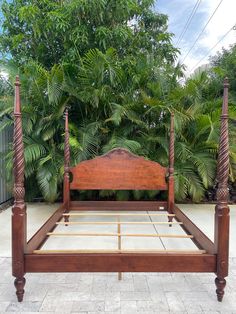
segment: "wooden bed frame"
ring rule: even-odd
[[[215,280],[217,297],[218,301],[222,301],[228,272],[229,232],[228,181],[229,165],[228,132],[228,80],[224,79],[224,97],[222,109],[219,151],[217,173],[217,204],[215,208],[215,234],[213,242],[174,204],[174,117],[171,113],[169,156],[169,167],[165,168],[156,162],[151,161],[135,155],[122,148],[115,149],[104,155],[91,160],[84,161],[74,167],[70,168],[69,164],[70,158],[68,120],[68,113],[66,109],[65,130],[65,160],[63,202],[55,212],[27,243],[26,228],[26,205],[24,201],[24,154],[20,98],[20,86],[19,77],[16,77],[15,87],[14,130],[14,203],[12,211],[12,266],[17,298],[20,303],[23,299],[26,273],[41,272],[117,272],[121,275],[121,272],[214,272],[217,276]],[[176,223],[180,225],[185,232],[185,236],[162,234],[122,234],[120,230],[121,221],[118,221],[118,232],[113,234],[61,233],[54,233],[54,229],[60,224],[70,225],[69,217],[84,215],[84,211],[88,211],[88,215],[124,217],[132,216],[131,211],[141,211],[136,216],[144,216],[147,210],[152,212],[155,218],[165,214],[167,226]],[[131,201],[127,202],[111,201],[70,201],[70,193],[72,189],[79,190],[107,189],[116,190],[167,190],[168,198],[167,202],[147,201]],[[41,249],[47,239],[52,236],[80,236],[101,235],[118,237],[118,250],[45,250]],[[196,246],[197,250],[122,250],[120,238],[123,236],[164,237],[183,237],[190,238]],[[70,183],[70,171],[73,177]]]

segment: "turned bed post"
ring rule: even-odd
[[[63,192],[63,202],[65,206],[65,212],[69,212],[70,193],[69,184],[69,173],[70,157],[69,138],[68,116],[68,109],[66,109],[65,114],[65,133],[64,152],[64,173]],[[69,221],[69,216],[65,216],[64,221],[67,222]]]
[[[24,254],[26,247],[26,206],[24,200],[25,193],[24,182],[24,149],[23,145],[22,122],[21,114],[20,93],[20,83],[18,75],[15,82],[15,93],[14,116],[14,124],[13,147],[13,171],[14,185],[13,189],[14,199],[14,204],[12,210],[12,274],[16,278],[14,282],[16,289],[16,293],[19,303],[23,300],[25,280],[24,275],[25,275],[24,264]]]
[[[174,114],[172,111],[171,116],[170,132],[169,149],[169,160],[168,179],[168,207],[167,209],[170,214],[173,214],[174,198]],[[169,218],[170,223],[171,222],[173,218],[171,215]]]
[[[222,111],[221,119],[220,136],[219,151],[218,155],[217,176],[217,180],[218,184],[217,189],[217,204],[215,208],[215,247],[217,255],[217,269],[215,283],[217,288],[216,291],[218,301],[222,301],[224,293],[224,289],[226,284],[225,276],[226,278],[228,275],[228,268],[229,246],[229,215],[228,198],[229,194],[228,189],[229,163],[229,150],[228,127],[228,90],[229,84],[227,78],[225,78],[224,83],[224,91]]]

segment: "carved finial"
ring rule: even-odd
[[[229,81],[228,77],[225,77],[224,82],[224,88],[228,88],[229,86]]]
[[[16,75],[15,84],[15,86],[19,86],[20,84],[20,82],[19,75]]]
[[[68,131],[68,108],[66,108],[65,113],[65,131]]]
[[[20,94],[20,84],[21,86],[20,81],[18,74],[16,77],[15,84],[15,96],[14,113],[15,115],[19,115],[21,112]]]
[[[226,115],[228,115],[228,95],[229,81],[227,77],[224,80],[223,86],[224,86],[223,104],[222,109],[222,114],[221,118],[227,118]]]

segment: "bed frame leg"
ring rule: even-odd
[[[224,289],[226,285],[226,281],[225,279],[228,275],[229,244],[229,231],[230,217],[228,203],[229,193],[228,188],[229,166],[229,150],[228,127],[228,89],[229,85],[227,77],[224,81],[224,93],[222,111],[221,119],[220,136],[219,151],[218,155],[217,172],[217,179],[218,183],[217,190],[217,204],[215,208],[215,248],[217,260],[216,271],[217,278],[215,280],[216,288],[217,286],[216,292],[218,301],[221,302],[223,298],[224,293]]]
[[[15,279],[14,284],[16,289],[16,293],[18,301],[18,302],[22,302],[23,301],[24,291],[25,293],[24,288],[26,281],[27,280],[23,277],[20,277]]]
[[[24,275],[25,275],[24,254],[26,250],[26,241],[27,237],[26,226],[26,206],[24,200],[25,193],[24,182],[24,150],[22,130],[21,110],[20,97],[20,83],[19,78],[17,75],[15,85],[15,94],[14,117],[13,154],[13,162],[14,186],[13,190],[14,200],[14,204],[12,210],[12,275],[16,278],[14,282],[16,289],[16,293],[19,303],[23,300],[25,280]]]
[[[226,285],[226,280],[223,278],[216,277],[215,282],[216,287],[217,289],[216,288],[217,300],[220,302],[222,302],[224,294],[224,289]]]

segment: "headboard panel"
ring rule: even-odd
[[[103,156],[97,157],[91,160],[84,161],[69,169],[73,176],[72,181],[70,184],[70,189],[75,190],[99,190],[103,189],[116,190],[167,190],[166,175],[167,169],[156,162],[144,159],[144,157],[137,156],[122,148],[118,148],[112,150]]]

